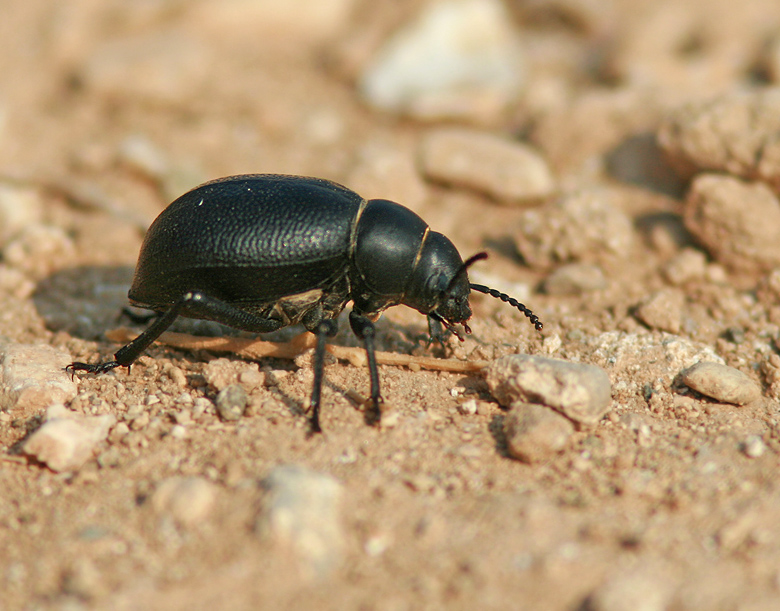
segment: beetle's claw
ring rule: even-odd
[[[65,367],[66,373],[70,373],[73,379],[75,375],[75,372],[80,371],[93,374],[101,374],[112,370],[120,366],[120,363],[114,360],[95,364],[91,364],[80,362],[73,362]]]

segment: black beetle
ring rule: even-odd
[[[350,300],[354,303],[349,319],[353,332],[363,341],[368,358],[373,416],[378,422],[382,400],[374,351],[374,323],[387,307],[404,304],[427,316],[430,340],[444,341],[444,327],[461,337],[453,326],[460,323],[468,334],[470,289],[501,299],[522,311],[540,331],[543,323],[524,305],[497,290],[468,282],[467,268],[487,255],[481,252],[464,262],[449,238],[432,230],[416,213],[396,203],[379,199],[367,201],[351,190],[328,180],[295,176],[258,174],[228,177],[208,182],[175,199],[157,218],[146,233],[128,297],[132,304],[161,314],[140,336],[117,351],[113,360],[95,364],[72,362],[66,370],[100,373],[131,364],[179,316],[215,321],[237,329],[265,333],[299,322],[317,336],[314,360],[314,381],[310,405],[312,430],[320,432],[319,413],[326,339],[337,332],[336,318]]]

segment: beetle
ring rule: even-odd
[[[65,370],[100,374],[121,366],[128,367],[180,316],[214,321],[242,330],[264,334],[299,322],[316,336],[313,387],[309,407],[312,432],[320,432],[320,406],[326,341],[337,333],[336,319],[350,300],[354,304],[348,318],[352,329],[364,346],[369,367],[372,419],[379,422],[382,400],[375,354],[375,322],[386,308],[403,303],[428,317],[429,342],[442,343],[448,331],[463,339],[455,325],[470,333],[467,323],[471,316],[469,294],[472,290],[498,298],[523,312],[538,331],[543,324],[528,307],[498,290],[469,282],[467,270],[475,262],[488,256],[483,252],[463,261],[451,240],[432,230],[420,216],[402,205],[383,199],[366,200],[341,184],[318,178],[269,174],[253,174],[226,177],[207,182],[182,195],[163,210],[150,227],[143,242],[128,297],[134,306],[155,311],[159,316],[142,334],[116,352],[113,359],[95,364],[72,362]]]

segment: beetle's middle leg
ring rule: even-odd
[[[378,370],[375,355],[375,328],[373,322],[365,316],[359,314],[352,310],[349,317],[351,327],[356,336],[363,341],[365,347],[369,369],[372,413],[370,419],[372,424],[379,424],[381,417],[381,407],[383,400],[381,396]]]

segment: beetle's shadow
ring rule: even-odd
[[[57,271],[39,282],[32,296],[35,307],[49,329],[55,332],[61,331],[85,340],[102,340],[106,331],[123,324],[137,326],[141,332],[149,323],[133,324],[123,313],[129,305],[127,294],[132,280],[134,268],[127,266],[81,266]],[[235,335],[256,336],[214,322],[179,317],[169,330],[205,336]],[[301,327],[291,327],[269,334],[262,334],[263,339],[271,341],[287,341],[302,331]]]

